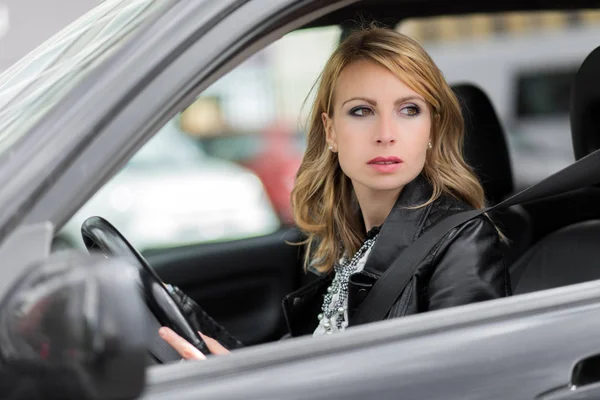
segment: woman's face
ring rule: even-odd
[[[355,191],[381,191],[398,190],[418,176],[423,169],[431,136],[431,116],[429,108],[423,98],[405,84],[386,68],[370,61],[358,61],[346,67],[341,73],[336,84],[334,94],[333,117],[322,114],[329,144],[338,155],[339,162],[343,171],[352,181]]]

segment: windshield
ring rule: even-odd
[[[61,31],[3,73],[0,77],[0,154],[4,153],[17,139],[23,135],[64,96],[102,61],[125,43],[127,38],[164,4],[165,0],[106,0],[97,7]]]

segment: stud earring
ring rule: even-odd
[[[331,151],[333,151],[333,146],[329,146],[328,149]]]
[[[428,148],[431,149],[432,149],[432,144],[430,141],[428,144]]]

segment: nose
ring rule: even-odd
[[[394,122],[391,118],[382,117],[379,121],[377,132],[376,139],[377,144],[385,145],[392,144],[396,142],[396,138]]]

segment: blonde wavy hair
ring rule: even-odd
[[[306,240],[301,243],[307,245],[305,256],[305,268],[311,266],[321,272],[330,272],[341,255],[353,255],[362,244],[366,235],[365,228],[350,179],[341,171],[336,154],[328,150],[325,130],[321,117],[323,112],[333,117],[334,90],[338,78],[344,68],[356,61],[365,60],[379,64],[393,73],[427,102],[432,116],[431,134],[433,148],[428,152],[422,173],[434,189],[430,199],[419,207],[426,206],[445,193],[453,196],[476,208],[484,208],[484,191],[476,176],[465,162],[462,154],[464,131],[464,123],[458,100],[439,69],[419,43],[407,36],[392,30],[380,28],[369,28],[352,33],[339,46],[330,57],[314,87],[318,87],[308,122],[307,148],[297,175],[291,198],[295,223],[306,235]]]

